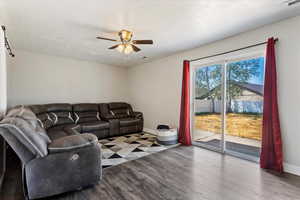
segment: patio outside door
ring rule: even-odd
[[[194,96],[193,103],[194,112],[193,113],[194,124],[193,131],[193,141],[202,146],[208,148],[218,151],[223,151],[223,135],[224,137],[222,126],[222,88],[222,83],[224,64],[220,63],[211,63],[205,66],[198,67],[194,69],[193,80],[194,80],[193,85]]]
[[[245,57],[198,65],[192,65],[192,93],[191,97],[192,113],[192,130],[193,144],[199,146],[213,150],[230,154],[250,160],[258,161],[260,153],[263,99],[264,63],[264,57],[260,55]]]

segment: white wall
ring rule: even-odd
[[[158,123],[165,123],[178,126],[181,91],[182,71],[182,63],[184,59],[191,59],[209,55],[253,44],[258,42],[265,41],[271,36],[278,37],[280,41],[276,44],[277,54],[278,86],[279,88],[279,105],[282,131],[284,154],[285,167],[288,171],[300,174],[300,136],[299,132],[300,128],[300,106],[299,102],[300,98],[300,80],[299,76],[300,72],[300,39],[299,35],[300,29],[300,16],[265,26],[261,28],[219,41],[188,51],[138,66],[129,69],[129,83],[131,102],[137,109],[144,112],[145,118],[145,128],[154,129]]]
[[[20,104],[36,104],[43,103],[66,102],[72,103],[81,102],[98,102],[121,101],[127,101],[128,92],[127,91],[127,69],[123,68],[90,62],[77,60],[22,51],[14,51],[17,57],[9,59],[8,66],[8,107]]]
[[[7,103],[7,83],[6,62],[6,52],[4,44],[4,34],[2,30],[2,28],[0,28],[0,115],[4,113],[6,111]],[[0,20],[0,25],[2,25],[1,22]]]

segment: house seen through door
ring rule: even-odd
[[[192,110],[192,128],[193,144],[214,150],[231,154],[248,159],[258,161],[260,154],[262,131],[263,97],[264,75],[264,55],[246,57],[229,60],[222,60],[218,62],[202,64],[200,65],[194,64],[192,70],[192,76],[193,78],[191,83],[193,88],[191,100]]]

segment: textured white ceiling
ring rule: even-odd
[[[300,14],[300,5],[289,7],[281,0],[84,0],[0,0],[0,16],[7,27],[10,40],[14,48],[55,55],[64,56],[87,60],[91,60],[118,66],[132,66],[181,51],[197,47],[203,44],[228,37],[269,23]],[[140,45],[141,52],[127,56],[106,48],[116,44],[113,42],[94,39],[98,35],[117,39],[116,32],[122,29],[126,29],[134,31],[134,39],[154,39],[154,45]],[[141,59],[147,55],[147,60]]]

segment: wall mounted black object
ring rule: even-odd
[[[10,44],[6,35],[6,27],[2,25],[1,27],[4,33],[4,36],[5,46],[8,52],[11,57],[15,57],[15,56],[12,52],[12,50]]]

